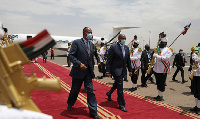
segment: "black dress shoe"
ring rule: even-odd
[[[187,80],[183,80],[182,83],[189,82]]]
[[[158,95],[158,96],[153,98],[158,101],[163,101],[164,100],[163,97]]]
[[[101,117],[97,115],[96,116],[92,114],[90,114],[90,117],[96,119],[101,119]]]
[[[128,110],[124,107],[119,106],[119,109],[125,112],[128,112]]]
[[[68,106],[67,109],[70,111],[72,111],[72,106]]]
[[[147,87],[147,84],[142,84],[141,87]]]
[[[176,81],[177,82],[179,80],[172,79],[172,81]]]
[[[124,79],[124,81],[128,82],[127,78],[125,81]]]
[[[132,92],[137,90],[137,87],[133,88],[133,87],[128,90]]]
[[[111,98],[111,96],[108,91],[106,94],[108,97],[107,101],[108,100],[109,101],[113,101]]]
[[[197,111],[197,106],[196,106],[192,108],[191,107],[190,111]]]
[[[97,79],[103,79],[103,76],[97,76]]]

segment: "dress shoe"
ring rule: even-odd
[[[103,79],[103,76],[97,76],[97,79]]]
[[[130,88],[129,87],[129,91],[131,91],[132,92],[137,90],[137,87],[133,88],[134,87]]]
[[[124,81],[128,82],[128,80],[126,78]]]
[[[72,106],[68,106],[67,109],[70,111],[72,111]]]
[[[189,82],[187,80],[183,80],[182,83]]]
[[[196,106],[192,108],[191,107],[190,111],[197,111],[197,106]]]
[[[163,101],[163,97],[158,95],[159,96],[153,98],[157,101]]]
[[[147,87],[147,84],[142,84],[141,87]]]
[[[125,112],[129,112],[128,111],[125,107],[119,106],[119,109]]]
[[[92,114],[90,114],[90,117],[96,119],[101,119],[101,117],[97,115],[96,116]]]
[[[173,79],[172,80],[177,82],[179,80]]]
[[[108,91],[106,94],[108,97],[107,101],[108,100],[109,101],[113,101],[111,98],[111,96]]]
[[[197,107],[196,114],[200,115],[200,108]]]

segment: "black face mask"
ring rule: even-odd
[[[133,44],[133,47],[136,48],[139,46],[137,44]]]
[[[148,51],[151,49],[149,47],[145,49]]]

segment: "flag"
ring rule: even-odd
[[[133,42],[134,42],[134,40],[130,41]]]
[[[47,31],[48,30],[44,30],[41,32],[33,38],[28,39],[28,40],[23,42],[19,44],[22,49],[29,59],[35,58],[36,57],[43,53],[45,51],[52,47],[56,44],[55,40],[53,39]]]
[[[190,24],[185,26],[183,31],[182,32],[183,35],[185,35],[187,31],[190,27],[191,23]]]

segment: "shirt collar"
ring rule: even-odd
[[[124,45],[119,42],[117,43],[121,44],[119,45],[124,47]]]

